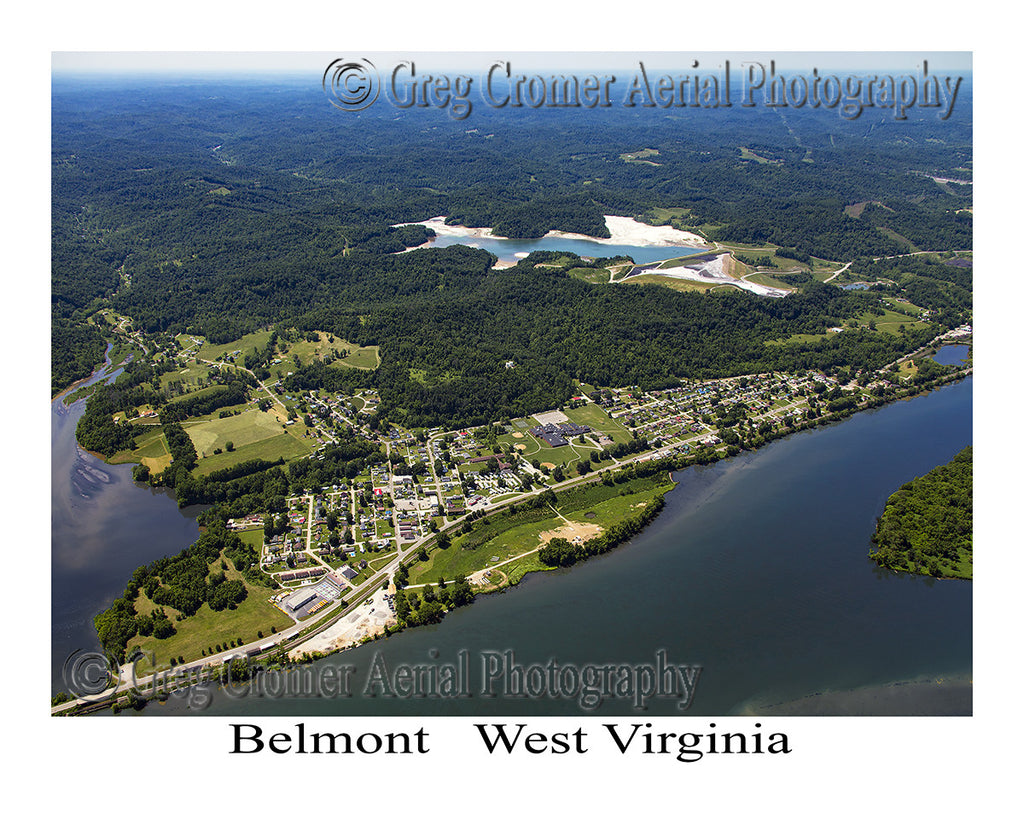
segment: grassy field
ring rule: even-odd
[[[544,568],[536,557],[535,551],[543,544],[541,535],[565,526],[567,521],[580,524],[594,524],[605,530],[629,517],[645,504],[670,489],[670,483],[654,487],[650,480],[634,483],[645,488],[632,492],[633,485],[607,487],[598,485],[578,494],[573,494],[571,503],[559,503],[557,512],[549,508],[520,513],[519,519],[497,515],[488,525],[481,521],[474,523],[474,532],[454,538],[449,549],[430,551],[428,561],[414,561],[409,571],[409,585],[436,583],[442,576],[449,581],[460,574],[468,575],[522,555],[522,560],[535,562],[518,567],[513,563],[498,570],[519,578],[528,571]],[[474,548],[463,548],[472,543]]]
[[[781,164],[781,160],[774,160],[763,157],[743,146],[740,146],[740,160],[752,160],[760,164]]]
[[[623,280],[623,283],[628,284],[644,286],[657,285],[667,287],[679,291],[701,292],[714,288],[717,284],[707,284],[700,282],[653,274],[648,274],[640,277],[633,277]]]
[[[166,373],[160,376],[160,383],[161,387],[166,387],[173,383],[179,383],[190,388],[197,389],[200,383],[205,381],[210,371],[210,366],[203,364],[194,361],[178,371]]]
[[[498,437],[498,442],[504,446],[510,444],[515,447],[518,454],[528,461],[537,460],[542,463],[548,463],[552,466],[561,465],[565,466],[577,462],[581,457],[589,458],[591,452],[598,451],[594,446],[589,444],[581,446],[577,445],[574,437],[568,446],[552,447],[547,443],[537,439],[526,431],[521,430],[522,438],[517,438],[512,434],[506,434]],[[477,464],[459,467],[465,471],[481,471],[486,464]],[[535,419],[530,419],[530,426],[536,425]],[[519,445],[525,448],[518,449]]]
[[[267,330],[248,334],[237,340],[225,344],[215,345],[203,345],[198,352],[198,356],[204,360],[214,360],[222,356],[237,353],[239,362],[243,361],[246,356],[264,348],[269,340],[272,331]]]
[[[308,364],[316,360],[321,360],[331,353],[344,354],[345,357],[332,361],[330,366],[363,369],[376,369],[380,363],[378,346],[360,347],[318,330],[318,340],[314,342],[304,339],[290,344],[285,351],[279,354],[281,361],[270,366],[271,380],[282,378],[295,370],[294,358],[296,355],[303,364]]]
[[[240,637],[244,643],[260,640],[259,632],[268,637],[273,626],[280,630],[292,624],[292,620],[268,600],[272,593],[268,587],[247,583],[228,561],[229,568],[225,573],[228,580],[243,579],[249,594],[234,610],[212,611],[205,602],[193,616],[176,622],[177,612],[166,606],[162,608],[174,623],[177,633],[161,641],[152,636],[146,637],[137,635],[128,642],[128,654],[136,647],[155,655],[158,667],[166,668],[171,658],[183,657],[186,662],[202,658],[204,648],[208,652],[219,643],[223,645]],[[135,608],[139,614],[149,614],[155,607],[140,589]],[[152,669],[148,661],[140,661],[139,672],[147,673]],[[220,570],[216,561],[213,566]]]
[[[883,316],[876,316],[864,313],[857,317],[861,326],[866,326],[869,321],[874,321],[876,329],[881,332],[886,332],[892,334],[899,334],[899,328],[901,324],[908,329],[924,327],[926,323],[893,311],[887,310]]]
[[[162,429],[159,425],[153,425],[153,429],[145,432],[136,439],[136,448],[131,451],[120,451],[109,458],[108,462],[112,464],[135,463],[143,463],[155,474],[159,473],[171,462],[171,458]]]
[[[650,223],[656,226],[668,224],[674,219],[679,219],[683,217],[688,216],[691,210],[690,208],[675,208],[653,207],[646,213],[650,218]]]
[[[746,280],[753,283],[782,289],[792,291],[796,288],[794,285],[786,282],[786,277],[782,276],[776,277],[769,273],[756,273],[746,278]]]
[[[610,272],[604,268],[593,268],[577,267],[566,271],[567,275],[590,283],[599,284],[605,284],[609,282],[610,278]]]
[[[874,322],[874,331],[899,335],[901,325],[906,329],[914,329],[926,326],[926,322],[916,321],[911,317],[887,310],[881,317],[865,312],[855,318],[855,329],[861,329],[870,328],[870,322]],[[784,339],[778,339],[765,341],[766,345],[772,346],[814,342],[829,338],[830,333],[822,334],[797,334]],[[847,323],[843,326],[851,329]]]
[[[632,436],[621,423],[613,419],[600,407],[595,404],[587,404],[584,406],[565,410],[565,414],[575,423],[590,426],[594,432],[607,434],[616,443],[625,443],[631,440]]]
[[[162,429],[158,426],[154,431],[143,438],[136,439],[140,445],[137,450],[139,462],[148,467],[153,474],[158,474],[170,464],[172,459]]]
[[[201,458],[194,472],[198,475],[203,475],[244,462],[256,459],[272,461],[282,458],[286,461],[308,455],[313,449],[313,444],[291,433],[282,433],[269,438],[242,446],[236,446],[232,452],[223,451],[219,454]]]
[[[186,421],[182,425],[191,438],[197,453],[200,457],[212,455],[216,448],[224,449],[228,441],[232,442],[236,448],[281,435],[283,431],[281,424],[274,416],[251,407],[238,415],[234,415],[223,418],[207,416],[200,420]]]

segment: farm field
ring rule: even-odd
[[[219,454],[201,458],[198,465],[194,471],[196,475],[204,475],[248,461],[258,459],[272,461],[282,458],[286,461],[307,455],[312,451],[312,445],[292,433],[283,433],[272,437],[236,448],[231,452],[223,451]]]
[[[189,435],[200,457],[212,455],[216,448],[224,449],[229,440],[236,448],[281,435],[284,430],[277,418],[269,413],[253,408],[225,418],[207,416],[202,419],[185,421],[181,424]]]
[[[225,344],[215,345],[204,344],[198,351],[198,357],[203,360],[211,361],[221,357],[236,354],[240,364],[246,356],[264,348],[270,339],[271,331],[265,330],[248,334],[237,340]]]

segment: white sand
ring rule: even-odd
[[[753,293],[757,295],[769,297],[783,297],[788,295],[789,291],[758,284],[733,277],[726,273],[724,267],[724,255],[718,255],[711,259],[693,263],[692,265],[653,269],[648,268],[645,272],[637,275],[652,275],[689,280],[710,284],[730,285]]]
[[[647,247],[654,246],[667,246],[708,247],[707,243],[693,232],[681,231],[667,225],[659,226],[647,225],[627,217],[604,215],[605,223],[610,233],[610,238],[597,238],[585,235],[560,231],[549,231],[544,238],[552,237],[590,241],[602,244],[615,245],[626,245]],[[452,236],[468,238],[506,238],[495,235],[491,228],[470,228],[459,225],[448,225],[444,223],[445,217],[439,216],[422,222],[410,224],[420,224],[433,229],[438,236]]]
[[[678,246],[707,247],[706,242],[694,233],[679,230],[667,225],[655,226],[648,225],[627,217],[605,215],[605,224],[611,234],[610,238],[596,238],[583,235],[556,231],[549,232],[546,236],[594,241],[603,244],[625,245],[649,247],[654,246]]]
[[[382,633],[385,623],[392,626],[397,622],[384,599],[385,593],[381,588],[373,596],[369,605],[362,604],[326,629],[290,651],[289,658],[298,659],[306,652],[328,652],[335,651],[358,644],[365,637]]]

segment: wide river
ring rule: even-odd
[[[972,586],[969,582],[896,575],[879,569],[867,558],[872,530],[888,496],[906,481],[944,463],[972,441],[972,378],[936,391],[856,415],[838,424],[798,434],[712,466],[681,471],[660,517],[638,537],[613,552],[570,569],[528,576],[518,587],[451,613],[440,625],[416,629],[313,663],[313,672],[344,664],[355,666],[351,698],[232,698],[220,692],[201,713],[289,715],[344,714],[583,714],[577,701],[569,698],[479,697],[484,653],[512,650],[519,664],[651,664],[663,649],[669,662],[703,667],[688,714],[758,713],[775,704],[784,712],[813,711],[969,713],[972,664]],[[69,651],[96,646],[89,619],[121,591],[133,567],[186,546],[196,535],[194,514],[178,512],[172,500],[132,483],[126,467],[104,467],[76,449],[70,435],[77,408],[65,415],[54,405],[54,688]],[[387,665],[454,663],[460,650],[468,651],[473,696],[464,699],[367,697],[362,694],[371,662],[379,650]],[[182,714],[191,711],[183,698],[145,708],[142,714]],[[596,714],[637,715],[630,701],[612,698]],[[676,699],[652,699],[646,715],[679,713]],[[111,480],[80,483],[82,466],[101,468]]]
[[[74,429],[86,406],[82,399],[69,406],[59,399],[51,402],[51,545],[52,691],[66,690],[62,675],[64,664],[74,652],[100,648],[92,618],[122,594],[133,569],[165,555],[176,554],[200,536],[195,520],[203,506],[180,511],[169,493],[136,483],[131,479],[132,464],[110,466],[77,446]],[[85,385],[119,375],[120,370],[95,374]]]

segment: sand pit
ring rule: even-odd
[[[541,543],[547,543],[555,538],[563,538],[571,542],[578,538],[581,542],[597,536],[603,531],[602,527],[595,524],[587,524],[571,522],[555,529],[544,532],[539,535]]]
[[[691,232],[678,230],[668,225],[651,226],[628,217],[605,215],[604,219],[610,238],[599,238],[586,235],[559,231],[549,231],[544,238],[553,237],[588,241],[602,244],[644,246],[674,246],[707,247],[707,243],[699,236]],[[470,228],[460,225],[445,225],[445,216],[441,216],[419,222],[392,226],[397,228],[409,224],[418,224],[433,229],[437,236],[453,236],[469,239],[476,238],[480,239],[503,238],[494,234],[491,228]],[[525,257],[527,253],[517,252],[516,257]],[[429,241],[420,247],[429,246]]]
[[[366,637],[371,637],[382,633],[385,625],[393,625],[397,622],[386,603],[384,590],[379,590],[372,596],[370,605],[360,605],[322,632],[314,636],[289,652],[289,657],[295,660],[300,659],[305,652],[319,652],[328,653],[359,644]]]

